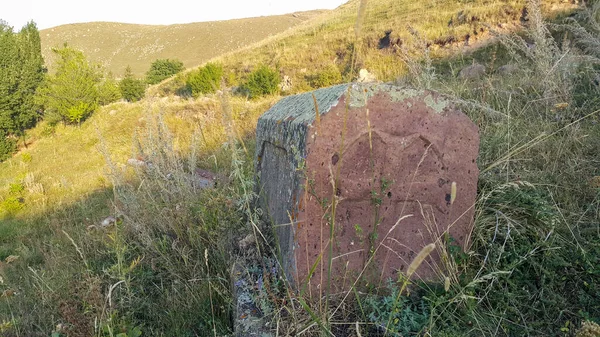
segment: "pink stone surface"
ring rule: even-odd
[[[309,290],[313,294],[326,288],[329,257],[330,230],[333,226],[332,292],[347,291],[361,274],[359,285],[386,285],[385,279],[397,280],[424,246],[430,243],[446,242],[449,234],[463,249],[468,247],[472,229],[479,171],[476,162],[479,146],[478,129],[467,116],[454,107],[444,98],[433,92],[412,90],[410,95],[375,90],[373,95],[365,95],[363,104],[347,105],[348,93],[342,95],[338,104],[309,127],[306,137],[305,182],[302,200],[298,200],[297,226],[294,232],[295,278],[299,287]],[[433,281],[439,280],[445,271],[439,252],[434,252],[421,266],[412,277]],[[456,183],[456,198],[451,200],[451,185]],[[335,221],[332,221],[333,201],[335,200]]]

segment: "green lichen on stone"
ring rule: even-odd
[[[397,87],[390,91],[390,95],[392,99],[392,101],[397,102],[404,102],[405,100],[420,96],[424,93],[422,90],[419,90],[411,88],[397,88]]]
[[[356,83],[351,86],[350,95],[350,104],[349,104],[351,108],[360,108],[366,106],[370,98],[376,95],[382,91],[389,91],[387,90],[381,90],[388,85],[374,84],[364,84]]]
[[[448,101],[440,97],[436,98],[435,100],[431,94],[428,94],[423,100],[425,104],[435,112],[439,114],[443,112],[442,111],[448,107],[449,103]]]
[[[291,121],[295,124],[311,124],[316,118],[315,102],[313,98],[313,93],[316,100],[320,115],[326,114],[330,109],[338,104],[341,96],[346,92],[348,85],[344,84],[317,90],[312,92],[296,95],[284,97],[270,109],[261,116],[262,120],[278,120],[284,123]]]
[[[410,99],[424,95],[424,91],[411,88],[405,88],[387,84],[361,84],[357,83],[352,85],[350,92],[350,107],[355,108],[359,108],[367,106],[370,99],[380,93],[385,93],[389,95],[392,102],[403,102]]]

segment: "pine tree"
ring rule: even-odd
[[[98,108],[98,86],[102,77],[98,67],[89,64],[85,56],[82,52],[71,48],[65,45],[62,49],[53,49],[53,51],[58,57],[56,73],[52,76],[48,76],[46,83],[39,91],[40,97],[46,109],[52,114],[57,114],[64,121],[70,123],[79,123],[91,115]]]
[[[133,102],[141,100],[145,94],[146,85],[144,81],[139,79],[135,78],[130,67],[128,66],[125,71],[124,77],[121,81],[119,85],[121,92],[123,98],[129,102]]]
[[[0,21],[0,127],[5,137],[15,132],[16,127],[14,121],[19,111],[19,99],[16,93],[19,85],[19,68],[20,64],[17,40],[13,32],[11,27]]]
[[[35,97],[36,91],[44,79],[45,73],[44,63],[41,51],[41,42],[38,29],[34,22],[30,22],[23,27],[17,36],[19,49],[19,58],[22,62],[17,90],[17,96],[19,100],[19,107],[15,121],[15,128],[14,133],[19,136],[23,137],[25,130],[34,126],[40,115],[38,111],[40,110],[35,101]]]

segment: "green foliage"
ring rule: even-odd
[[[168,78],[184,70],[184,66],[182,62],[178,60],[164,59],[157,59],[151,64],[150,68],[146,74],[146,82],[151,85],[156,84],[167,78]]]
[[[265,65],[262,65],[250,74],[246,83],[244,87],[248,92],[251,97],[257,97],[265,95],[269,95],[277,93],[279,89],[280,77],[278,72],[272,69]]]
[[[197,96],[201,94],[213,93],[219,88],[221,79],[223,75],[223,67],[219,64],[209,63],[204,66],[190,73],[186,83],[193,96]]]
[[[1,129],[0,130],[0,162],[5,160],[11,157],[16,150],[17,146],[16,141],[14,138],[8,137],[7,136],[5,131]]]
[[[40,88],[38,94],[41,101],[49,114],[54,114],[65,122],[70,123],[79,123],[91,115],[96,109],[98,105],[98,85],[101,80],[101,75],[98,67],[90,64],[82,52],[71,48],[65,45],[62,49],[52,49],[58,58],[56,74],[48,77],[44,86]]]
[[[561,217],[550,196],[545,192],[528,184],[515,183],[500,186],[490,193],[484,203],[485,215],[480,219],[497,226],[492,235],[492,242],[474,247],[478,256],[485,257],[489,262],[484,266],[487,273],[498,273],[493,282],[474,283],[472,289],[474,297],[485,296],[488,303],[493,303],[492,310],[501,309],[503,317],[509,322],[527,321],[527,327],[517,324],[503,324],[503,330],[509,335],[517,335],[527,331],[550,336],[557,327],[548,326],[547,322],[562,315],[564,321],[577,319],[577,315],[586,315],[594,317],[600,313],[600,285],[595,281],[600,275],[600,240],[597,236],[583,237],[575,236],[566,228],[560,229]],[[569,308],[578,308],[582,312],[568,314]],[[577,247],[586,247],[585,251]]]
[[[24,208],[24,199],[21,197],[13,196],[9,196],[0,202],[0,215],[2,216],[9,217],[13,216],[17,213]]]
[[[19,195],[24,192],[25,187],[24,187],[22,183],[11,183],[9,186],[9,194],[12,195]]]
[[[66,116],[67,121],[71,123],[80,123],[84,119],[92,112],[94,111],[96,107],[95,103],[90,104],[86,102],[80,102],[76,104],[78,105],[71,106],[67,109]]]
[[[22,162],[27,163],[31,162],[32,160],[32,155],[30,153],[26,152],[24,152],[23,154],[22,152],[21,158]]]
[[[0,21],[0,139],[0,161],[5,159],[16,149],[14,140],[5,140],[6,136],[12,136],[20,137],[24,135],[24,131],[34,125],[38,118],[37,108],[34,98],[35,91],[42,81],[44,76],[44,72],[39,33],[35,24],[31,22],[24,26],[19,33],[14,33],[10,27]]]
[[[364,311],[369,321],[375,324],[376,328],[372,335],[377,335],[377,330],[384,332],[391,314],[391,323],[388,329],[388,334],[395,336],[409,336],[418,335],[423,332],[428,323],[431,309],[424,299],[420,299],[416,297],[401,296],[399,301],[396,301],[399,289],[396,285],[390,284],[391,293],[385,296],[367,295],[363,302]]]
[[[338,67],[334,65],[330,64],[324,68],[324,69],[309,77],[310,85],[314,88],[321,88],[331,86],[335,84],[339,84],[342,80],[342,75]]]
[[[175,77],[166,83],[160,86],[158,90],[161,96],[176,95],[183,97],[191,97],[191,92],[187,84],[187,74],[182,73],[178,73]]]
[[[118,101],[122,97],[118,82],[114,78],[110,73],[98,86],[98,104],[103,106]]]
[[[129,102],[133,102],[141,100],[145,95],[146,84],[143,80],[137,79],[134,76],[130,67],[127,67],[125,71],[124,77],[121,81],[119,85],[122,97]]]
[[[5,199],[0,201],[0,216],[4,216],[11,217],[24,208],[24,203],[23,194],[26,187],[20,182],[10,183],[8,189],[8,195]]]

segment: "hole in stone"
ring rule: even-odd
[[[338,163],[339,159],[339,156],[336,152],[332,157],[332,164],[335,165]]]

